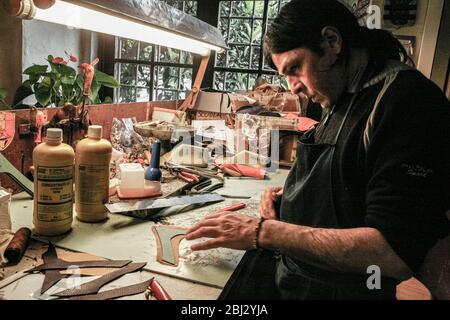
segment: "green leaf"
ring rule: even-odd
[[[48,67],[47,65],[34,65],[32,66],[27,68],[23,73],[31,76],[32,75],[38,75],[46,72]]]
[[[83,89],[84,81],[82,75],[78,74],[80,75],[77,75],[76,79],[76,83],[79,89],[80,88],[82,91]]]
[[[98,70],[95,70],[94,79],[96,81],[101,85],[111,88],[118,88],[120,85],[118,81],[113,77],[102,72]]]
[[[103,102],[103,104],[112,104],[113,102],[112,98],[108,96],[106,96]]]
[[[38,88],[38,89],[35,94],[36,98],[37,101],[44,107],[48,106],[50,104],[51,96],[51,88],[43,86],[43,87]]]
[[[16,91],[13,100],[13,106],[17,106],[18,105],[26,98],[30,96],[34,93],[32,89],[31,88],[29,81],[25,81]]]
[[[98,95],[98,93],[101,87],[101,85],[94,79],[91,86],[88,97],[92,102],[96,102],[95,101]]]
[[[74,84],[76,80],[76,76],[74,75],[72,76],[62,76],[61,78],[61,82],[64,84],[68,85],[72,85]]]
[[[6,89],[0,88],[0,100],[3,99],[5,99],[8,95],[8,93]]]
[[[59,66],[59,70],[61,75],[64,76],[71,77],[75,78],[76,76],[76,72],[73,68],[63,64],[62,64],[60,65]]]
[[[42,74],[33,74],[29,76],[29,81],[31,85],[37,84],[41,78],[42,76]]]

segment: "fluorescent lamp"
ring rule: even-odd
[[[108,14],[64,1],[57,0],[51,8],[43,10],[37,9],[34,19],[68,26],[72,28],[88,30],[141,41],[145,42],[169,47],[199,54],[204,56],[208,55],[210,50],[219,51],[223,51],[222,48],[213,45],[164,30],[161,28],[154,27],[149,24],[141,23],[117,16]]]

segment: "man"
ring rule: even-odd
[[[266,34],[264,46],[267,59],[280,74],[286,76],[292,92],[306,96],[324,109],[325,115],[317,127],[303,135],[299,142],[296,162],[291,170],[284,187],[267,190],[261,197],[260,220],[236,214],[221,214],[211,215],[189,230],[186,239],[190,240],[204,237],[213,238],[192,246],[193,251],[221,247],[246,250],[261,248],[282,254],[274,269],[273,280],[278,293],[272,298],[298,299],[394,299],[396,284],[413,276],[419,269],[429,248],[440,238],[448,235],[449,227],[445,212],[449,209],[450,159],[450,134],[446,128],[450,122],[450,104],[437,87],[415,70],[403,63],[407,56],[400,43],[387,32],[360,27],[352,14],[336,0],[294,0],[284,6]],[[375,265],[381,272],[382,284],[378,291],[367,286],[367,269]],[[281,199],[280,209],[276,210],[274,203]]]

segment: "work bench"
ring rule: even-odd
[[[39,263],[38,259],[47,248],[47,244],[50,240],[57,248],[58,254],[74,252],[86,253],[93,256],[115,260],[128,260],[147,263],[142,272],[141,278],[148,274],[156,277],[173,299],[195,299],[200,300],[217,299],[241,258],[244,252],[240,251],[222,248],[197,252],[191,252],[190,245],[195,242],[183,240],[180,244],[180,261],[177,267],[164,265],[156,261],[156,242],[150,227],[157,225],[171,225],[183,227],[190,227],[207,215],[215,212],[225,206],[241,202],[247,203],[247,207],[239,212],[245,214],[257,216],[261,191],[272,186],[282,186],[289,170],[279,169],[265,180],[239,179],[235,178],[225,179],[225,186],[215,192],[237,196],[251,196],[249,200],[230,199],[204,207],[180,213],[172,214],[170,207],[163,219],[158,222],[136,218],[120,214],[110,214],[106,221],[98,223],[86,223],[78,221],[74,216],[71,232],[61,236],[53,237],[44,237],[34,236],[25,256],[18,265],[6,267],[0,270],[5,278]],[[22,227],[33,228],[32,220],[33,214],[33,199],[25,193],[20,193],[13,196],[11,207],[12,232]],[[4,299],[33,299],[32,294],[38,289],[43,280],[34,280],[29,277],[38,275],[28,275],[1,289]],[[130,298],[142,299],[143,295]],[[25,281],[29,281],[26,285],[19,285]]]

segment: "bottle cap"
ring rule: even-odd
[[[46,141],[51,142],[61,142],[63,133],[62,129],[56,128],[49,128],[48,130],[47,128]]]
[[[100,139],[102,138],[102,126],[98,125],[92,125],[88,127],[88,136],[89,138]]]

